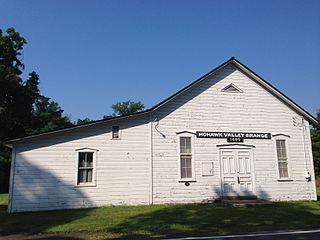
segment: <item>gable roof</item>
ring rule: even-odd
[[[114,120],[118,120],[151,112],[159,108],[175,98],[200,82],[204,80],[209,76],[215,73],[229,64],[232,64],[238,69],[250,77],[267,90],[273,94],[273,95],[281,100],[290,107],[303,116],[309,121],[313,123],[318,123],[317,119],[301,107],[288,97],[257,74],[239,61],[234,57],[233,57],[228,60],[196,80],[174,94],[152,107],[146,110],[139,112],[121,116],[98,120],[87,123],[77,125],[56,130],[53,130],[38,134],[30,135],[6,141],[7,145],[8,144],[22,140],[31,138],[69,130],[74,129],[90,126],[100,123],[104,122],[108,122]]]

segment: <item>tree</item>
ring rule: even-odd
[[[30,74],[28,81],[23,82],[20,76],[25,67],[20,59],[21,52],[26,41],[23,37],[12,28],[8,28],[5,36],[0,28],[0,192],[4,192],[7,191],[8,185],[10,161],[10,150],[4,146],[3,141],[8,138],[13,138],[24,134],[24,125],[28,123],[32,116],[32,103],[39,91],[37,86],[38,82],[34,75]]]
[[[145,107],[143,103],[139,101],[137,102],[131,101],[133,100],[129,100],[127,101],[119,102],[115,104],[112,105],[113,112],[114,110],[113,116],[121,116],[130,114],[138,112],[144,110]]]
[[[311,130],[312,145],[313,155],[314,162],[315,172],[317,176],[320,176],[320,109],[317,114],[317,116],[318,124],[314,124],[312,129]]]
[[[51,130],[71,125],[70,119],[62,115],[63,111],[57,103],[42,95],[41,95],[38,87],[39,83],[39,77],[35,72],[31,72],[25,82],[21,76],[24,70],[24,65],[21,58],[23,47],[27,42],[14,28],[8,28],[5,35],[0,28],[0,192],[4,192],[8,190],[8,185],[10,162],[10,150],[4,146],[4,140],[20,137],[29,134],[39,133],[44,131]]]
[[[29,75],[29,79],[24,82],[20,76],[25,67],[19,58],[21,56],[21,52],[26,41],[19,33],[15,32],[13,28],[9,28],[7,31],[7,35],[3,35],[0,29],[0,142],[7,138],[12,138],[25,134],[25,127],[30,121],[32,117],[32,109],[35,99],[39,92],[38,85],[38,76],[33,72]]]
[[[82,124],[89,123],[93,121],[95,121],[88,118],[83,118],[85,119],[77,119],[76,123],[75,124],[77,125]]]
[[[55,130],[61,128],[67,127],[73,125],[70,120],[69,116],[63,116],[63,111],[57,102],[49,100],[50,98],[40,95],[36,99],[34,105],[33,121],[30,129],[27,129],[26,134],[35,134],[48,131]]]

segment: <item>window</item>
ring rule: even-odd
[[[276,144],[277,154],[278,163],[279,177],[282,178],[287,178],[289,177],[288,170],[288,163],[286,147],[286,141],[284,140],[276,140]]]
[[[112,126],[112,139],[119,139],[120,137],[120,130],[119,126]]]
[[[192,178],[192,160],[191,141],[191,137],[180,137],[180,175],[181,179],[185,179]]]
[[[78,185],[80,184],[89,183],[93,183],[94,165],[94,152],[78,152]]]

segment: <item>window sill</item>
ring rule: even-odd
[[[110,138],[110,140],[121,140],[121,138]]]
[[[85,184],[81,184],[75,185],[76,188],[81,187],[96,187],[97,185],[93,183],[89,183]]]
[[[294,179],[286,178],[282,178],[284,179],[279,179],[276,181],[281,182],[292,182],[293,180]]]
[[[179,179],[178,182],[196,182],[196,180],[194,179]]]

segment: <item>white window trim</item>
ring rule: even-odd
[[[80,149],[76,149],[76,166],[75,183],[75,187],[96,187],[97,185],[96,177],[97,169],[97,155],[98,151],[97,149],[87,148],[82,148]],[[78,183],[78,179],[79,169],[78,170],[79,164],[79,152],[92,152],[93,154],[93,171],[92,182],[90,183]]]
[[[122,130],[120,126],[121,125],[112,125],[111,128],[111,132],[110,130],[111,134],[111,135],[110,139],[113,140],[121,140],[122,134]],[[113,138],[113,127],[117,127],[115,126],[119,127],[119,137],[117,138]]]
[[[178,141],[177,147],[179,148],[177,149],[178,155],[178,182],[194,182],[196,181],[195,172],[195,160],[194,141],[194,134],[188,132],[184,132],[180,134],[177,134],[178,139],[177,143]],[[180,137],[190,137],[191,139],[191,156],[192,154],[191,163],[191,170],[192,178],[181,178],[181,161],[180,144]]]
[[[273,136],[274,142],[274,150],[276,162],[277,180],[277,181],[281,182],[282,181],[293,181],[291,177],[291,168],[290,159],[289,137],[288,135],[280,134],[274,137]],[[287,159],[288,177],[280,177],[280,175],[278,161],[277,147],[276,142],[278,140],[284,140],[285,142],[287,158]]]

